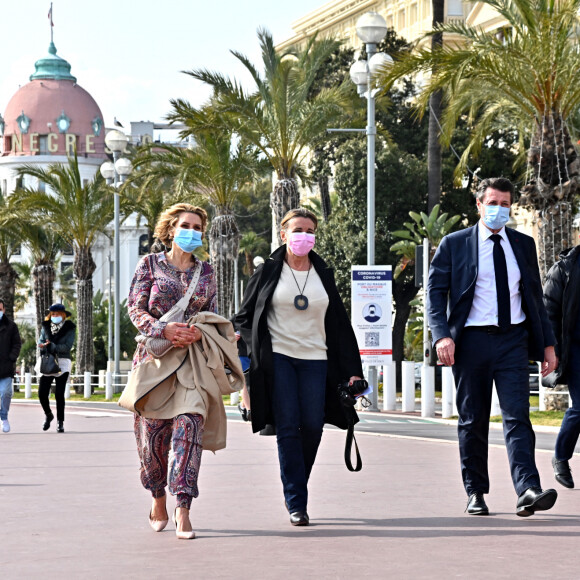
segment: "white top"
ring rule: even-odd
[[[497,293],[493,257],[494,242],[489,237],[494,234],[480,220],[479,225],[478,262],[478,274],[475,287],[475,292],[471,309],[468,317],[465,326],[475,326],[498,325]],[[521,277],[520,270],[512,248],[507,237],[505,227],[498,232],[502,239],[500,243],[504,251],[507,265],[510,302],[511,324],[519,324],[526,318],[521,305],[520,283]]]
[[[326,335],[324,321],[329,302],[328,296],[318,274],[312,266],[310,272],[293,270],[284,262],[279,281],[273,294],[267,317],[268,326],[271,336],[273,352],[300,359],[313,360],[327,360]],[[308,308],[304,310],[297,310],[294,304],[294,299],[304,287],[303,294],[308,300]],[[292,275],[293,271],[296,280]]]

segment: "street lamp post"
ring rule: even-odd
[[[358,60],[351,66],[350,73],[351,79],[357,86],[359,95],[367,97],[367,125],[366,129],[367,141],[367,265],[375,265],[375,145],[376,135],[375,112],[375,94],[373,78],[380,70],[392,61],[389,55],[377,51],[377,46],[385,37],[387,30],[386,21],[381,15],[375,12],[368,12],[361,16],[357,22],[356,27],[357,36],[365,44],[368,61]],[[373,388],[370,410],[378,411],[378,391],[377,368],[372,365],[369,369],[369,381]]]
[[[107,133],[105,140],[106,145],[113,154],[114,163],[107,161],[102,164],[100,170],[102,175],[109,185],[113,185],[115,189],[114,202],[114,374],[118,380],[120,373],[120,342],[121,338],[120,323],[120,200],[118,188],[132,171],[132,165],[128,159],[121,157],[129,138],[123,133],[117,130],[112,130]]]

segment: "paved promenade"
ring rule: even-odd
[[[559,498],[554,509],[526,519],[515,516],[515,497],[509,476],[505,449],[498,445],[490,448],[492,491],[487,500],[493,516],[476,518],[464,515],[465,499],[460,480],[457,447],[454,437],[429,439],[422,423],[416,423],[421,439],[414,439],[412,426],[405,435],[361,433],[358,438],[365,465],[360,473],[348,473],[343,462],[344,432],[326,430],[311,481],[310,513],[312,526],[293,529],[283,505],[274,438],[251,435],[249,426],[236,420],[229,421],[228,448],[215,455],[204,453],[200,479],[200,496],[192,506],[192,521],[198,537],[190,542],[176,540],[171,522],[164,532],[155,534],[146,523],[151,499],[140,485],[131,416],[114,406],[68,406],[64,434],[40,431],[43,417],[38,404],[14,403],[11,412],[12,433],[0,435],[0,579],[230,578],[235,579],[482,578],[540,578],[577,579],[580,575],[580,490],[565,490],[552,479],[549,450],[537,452],[544,487],[558,486]]]

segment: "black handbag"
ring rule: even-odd
[[[61,372],[57,356],[53,354],[46,352],[41,353],[40,373],[44,375],[52,375],[57,374]]]

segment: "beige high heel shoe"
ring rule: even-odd
[[[168,523],[168,520],[154,520],[151,518],[152,512],[151,510],[149,517],[149,523],[152,529],[156,532],[160,532],[164,530]]]
[[[176,514],[177,508],[176,508],[172,517],[173,523],[175,524],[176,528],[176,535],[177,539],[190,540],[195,538],[195,531],[179,531],[177,525]]]

